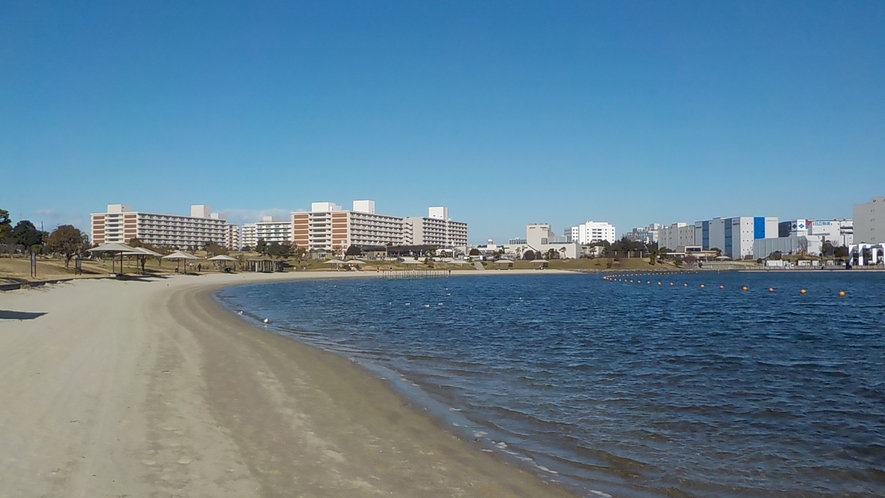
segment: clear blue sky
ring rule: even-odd
[[[404,216],[425,214],[429,205],[447,205],[453,219],[468,222],[471,242],[522,236],[527,222],[550,222],[556,230],[591,219],[613,222],[621,233],[639,225],[742,215],[822,218],[851,216],[852,205],[885,193],[885,1],[470,2],[45,2],[0,0],[0,207],[49,228],[71,222],[88,231],[88,212],[103,212],[107,203],[125,203],[141,211],[187,214],[190,204],[207,203],[236,222],[253,221],[259,212],[306,210],[312,201],[333,201],[348,207],[353,199],[374,199],[379,213]]]

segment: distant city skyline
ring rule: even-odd
[[[556,233],[589,220],[613,223],[620,236],[635,227],[734,216],[778,216],[781,220],[851,218],[853,205],[883,195],[885,146],[885,3],[860,1],[840,4],[824,2],[630,2],[485,3],[405,4],[393,2],[315,4],[287,3],[86,4],[70,2],[2,2],[0,65],[4,74],[0,102],[0,208],[48,230],[68,222],[88,231],[90,213],[119,202],[147,212],[186,214],[190,204],[207,204],[238,225],[311,207],[311,202],[374,199],[379,213],[401,216],[424,215],[428,206],[448,206],[451,218],[468,223],[470,243],[501,242],[524,234],[527,223],[550,223]]]

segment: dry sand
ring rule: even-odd
[[[81,280],[43,288],[0,293],[0,497],[245,497],[258,496],[343,497],[574,496],[567,492],[448,433],[388,389],[386,384],[345,359],[256,328],[218,306],[208,294],[220,286],[241,282],[291,278],[363,277],[360,273],[303,274],[182,276],[150,281]]]

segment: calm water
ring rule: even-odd
[[[269,317],[275,331],[344,354],[391,380],[418,403],[429,407],[457,432],[478,441],[485,449],[518,458],[546,479],[560,482],[585,496],[885,496],[885,274],[844,273],[667,275],[643,278],[643,284],[604,281],[599,275],[476,276],[406,281],[314,281],[243,286],[221,290],[217,297],[229,307],[254,318]]]

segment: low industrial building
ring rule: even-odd
[[[656,222],[645,227],[637,227],[632,229],[629,233],[625,234],[629,239],[645,243],[646,244],[659,243],[659,232],[662,226]]]
[[[821,236],[823,241],[828,242],[834,246],[840,246],[847,247],[853,243],[853,220],[847,219],[818,220],[804,219],[797,219],[790,221],[783,221],[778,224],[778,237],[786,237],[793,234],[798,235],[817,235]]]
[[[556,236],[550,224],[544,223],[537,224],[528,224],[526,230],[526,247],[532,250],[539,251],[542,255],[548,252],[552,249],[563,259],[572,259],[580,257],[580,244],[568,238]]]
[[[762,239],[777,238],[778,232],[778,217],[752,217],[745,216],[741,217],[719,218],[695,222],[695,244],[702,246],[704,250],[721,250],[722,254],[735,259],[748,259],[754,257],[754,241]]]
[[[704,250],[700,245],[688,245],[686,246],[677,246],[675,250],[666,252],[667,256],[684,258],[688,256],[691,256],[703,261],[711,261],[719,258],[723,258],[716,250]]]
[[[817,256],[821,254],[823,241],[821,236],[817,235],[802,235],[792,234],[786,237],[768,238],[754,240],[753,245],[753,257],[756,259],[764,259],[769,257],[773,253],[778,252],[783,255],[800,255]]]
[[[861,266],[885,264],[885,243],[874,244],[862,243],[849,246],[849,264]]]
[[[682,247],[698,245],[695,239],[695,226],[682,222],[678,222],[670,225],[661,227],[657,232],[657,240],[659,248],[666,248],[672,250]]]

